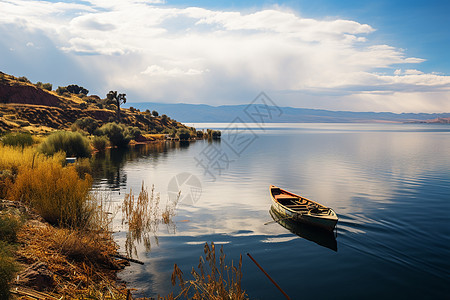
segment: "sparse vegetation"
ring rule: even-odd
[[[88,139],[84,137],[78,132],[59,131],[54,133],[47,137],[40,145],[38,149],[43,153],[48,155],[52,155],[60,151],[65,152],[68,157],[74,156],[77,157],[86,157],[90,156],[90,150],[89,143]]]

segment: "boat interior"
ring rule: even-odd
[[[273,197],[282,205],[295,211],[300,212],[308,212],[315,214],[327,214],[330,210],[329,208],[322,206],[317,205],[317,204],[303,198],[286,193],[282,191],[278,188],[273,188],[272,193]]]

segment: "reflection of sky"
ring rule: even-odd
[[[434,225],[429,215],[448,225],[449,220],[442,207],[450,208],[447,201],[450,183],[448,172],[450,165],[448,154],[450,147],[450,128],[445,126],[372,124],[359,127],[354,124],[293,124],[294,129],[282,129],[288,125],[282,123],[276,131],[257,131],[258,138],[239,157],[235,156],[227,169],[214,181],[197,165],[194,159],[208,145],[208,141],[197,141],[184,148],[165,148],[164,155],[151,154],[126,160],[121,170],[127,177],[127,186],[121,188],[121,194],[113,193],[111,197],[120,201],[131,187],[136,195],[143,181],[161,195],[161,204],[165,205],[168,198],[167,187],[170,180],[179,173],[188,172],[198,177],[202,186],[201,198],[194,204],[180,203],[175,217],[176,229],[175,235],[161,224],[159,232],[159,247],[155,244],[150,254],[145,254],[143,247],[138,258],[150,263],[143,267],[134,267],[125,271],[124,277],[133,280],[141,276],[151,277],[154,285],[165,286],[167,278],[161,275],[158,266],[166,270],[168,262],[188,260],[191,253],[173,253],[174,257],[162,252],[172,247],[182,252],[206,241],[215,240],[226,244],[239,242],[245,244],[246,239],[257,245],[273,245],[293,243],[298,238],[276,223],[265,225],[271,218],[268,212],[271,202],[268,191],[269,185],[274,184],[334,208],[340,217],[338,225],[338,242],[353,248],[362,253],[408,260],[396,247],[411,247],[416,239],[442,249],[449,237],[448,226],[441,227],[431,233],[426,230]],[[377,243],[377,237],[390,245],[385,248]],[[223,141],[215,144],[226,152],[226,146]],[[405,228],[422,233],[419,238]],[[365,244],[355,237],[363,235],[366,239]],[[380,252],[370,249],[374,242]],[[436,242],[436,237],[444,237],[443,242]],[[117,238],[123,242],[123,237],[118,233]],[[193,257],[198,257],[201,253],[195,252]],[[424,205],[428,211],[422,214]],[[414,218],[415,222],[411,224],[409,218]],[[423,252],[436,251],[432,248]]]
[[[191,218],[189,225],[177,229],[184,230],[183,234],[195,235],[236,232],[244,228],[251,228],[255,235],[267,233],[267,226],[259,226],[267,217],[267,211],[270,206],[270,198],[268,194],[268,185],[274,184],[334,208],[340,214],[364,211],[368,206],[382,208],[382,203],[390,203],[395,189],[402,185],[412,188],[420,184],[426,174],[439,170],[443,171],[448,169],[448,161],[445,149],[449,149],[450,143],[448,132],[419,132],[425,127],[421,125],[407,125],[363,124],[359,130],[356,124],[318,124],[289,124],[299,130],[260,134],[256,140],[244,151],[240,157],[232,154],[223,142],[216,144],[233,159],[221,174],[216,173],[216,182],[199,167],[194,159],[208,145],[206,141],[199,141],[192,143],[186,148],[173,149],[156,158],[151,155],[134,159],[126,162],[122,170],[127,179],[127,187],[122,189],[122,193],[112,197],[120,200],[131,187],[137,194],[143,181],[150,188],[154,185],[155,191],[161,195],[161,204],[165,205],[169,198],[167,187],[170,180],[179,173],[188,172],[198,177],[202,185],[202,192],[199,201],[194,204],[180,202],[178,209],[178,217],[182,220]],[[302,133],[304,128],[316,130],[316,134]],[[181,189],[184,194],[189,193],[189,189],[184,185]],[[276,124],[275,127],[287,127],[287,124]],[[329,133],[334,127],[337,132]],[[374,130],[381,127],[380,133]]]

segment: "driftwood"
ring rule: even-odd
[[[50,300],[61,300],[48,294],[31,289],[17,286],[10,290],[10,293],[15,295],[28,297],[29,299]]]
[[[139,264],[144,265],[144,262],[131,258],[129,258],[129,257],[118,254],[112,254],[111,257],[113,257],[125,260],[131,262]]]

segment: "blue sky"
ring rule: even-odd
[[[450,112],[450,35],[447,30],[450,26],[450,1],[387,0],[375,1],[354,0],[276,1],[193,1],[129,0],[113,1],[103,0],[67,1],[0,0],[0,71],[19,76],[26,76],[33,81],[51,82],[55,86],[73,84],[82,85],[103,98],[110,89],[127,93],[129,102],[167,102],[204,103],[213,105],[249,103],[260,91],[265,91],[278,105],[336,110],[414,112]]]

